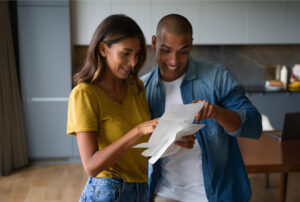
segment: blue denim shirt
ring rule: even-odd
[[[180,87],[183,103],[186,104],[190,103],[194,100],[204,100],[216,105],[232,110],[238,113],[242,122],[241,127],[236,131],[232,133],[228,132],[213,119],[207,119],[199,122],[207,125],[195,134],[202,150],[202,163],[205,189],[207,197],[210,202],[225,201],[239,202],[248,201],[251,196],[251,192],[247,174],[244,165],[236,138],[238,136],[242,137],[255,138],[260,137],[262,130],[261,115],[245,95],[244,89],[229,71],[221,65],[209,62],[197,61],[190,58],[185,76]],[[159,76],[159,70],[157,66],[153,71],[142,77],[146,90],[146,94],[152,118],[161,117],[165,110],[165,94],[163,86]],[[153,165],[149,164],[149,192],[151,197],[153,197],[153,192],[160,176],[160,169],[161,159]]]

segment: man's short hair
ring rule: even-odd
[[[164,28],[169,32],[173,34],[179,35],[184,34],[190,33],[190,34],[192,38],[193,32],[192,26],[188,19],[181,15],[177,14],[170,14],[165,16],[159,21],[159,22],[157,27],[156,36],[160,36],[161,33],[163,28]]]

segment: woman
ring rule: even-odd
[[[147,196],[147,159],[140,154],[143,150],[130,148],[134,145],[148,140],[148,134],[152,133],[157,124],[158,120],[151,120],[143,84],[137,77],[146,57],[146,48],[144,36],[138,25],[130,18],[124,15],[112,15],[105,19],[96,30],[89,46],[85,64],[82,70],[74,76],[74,83],[75,87],[71,92],[69,100],[67,133],[76,136],[83,165],[86,172],[90,177],[79,201],[145,201]]]

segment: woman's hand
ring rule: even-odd
[[[138,134],[141,136],[149,134],[153,132],[157,125],[159,120],[159,118],[158,118],[145,122],[142,123],[137,126],[136,127]]]

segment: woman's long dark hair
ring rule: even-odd
[[[100,25],[97,28],[93,36],[88,49],[85,63],[83,67],[79,72],[75,74],[73,78],[73,82],[74,86],[84,82],[89,83],[94,83],[100,80],[102,70],[105,66],[104,58],[101,55],[99,49],[100,42],[105,42],[108,47],[109,47],[113,44],[118,42],[124,39],[129,38],[135,37],[140,40],[141,48],[141,53],[137,64],[131,74],[136,81],[139,90],[141,89],[141,85],[138,81],[138,73],[142,67],[145,61],[146,57],[146,47],[144,34],[136,22],[129,17],[125,15],[112,15],[104,19]]]

